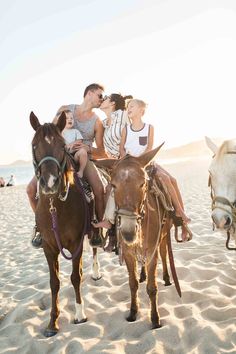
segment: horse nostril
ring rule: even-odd
[[[226,218],[225,216],[226,223],[225,221],[225,226],[230,226],[231,224],[231,219],[228,215]]]

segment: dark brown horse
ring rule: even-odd
[[[43,237],[43,249],[48,263],[50,274],[50,282],[52,301],[51,318],[45,333],[46,338],[55,335],[58,331],[58,318],[59,314],[58,301],[58,293],[60,288],[58,255],[61,252],[64,257],[68,259],[72,259],[72,268],[71,281],[74,287],[76,300],[75,305],[75,323],[82,323],[87,320],[84,311],[83,302],[80,291],[82,272],[82,262],[83,240],[84,236],[89,230],[88,206],[86,202],[84,194],[78,180],[74,183],[74,176],[71,166],[71,160],[65,149],[65,142],[61,135],[66,123],[66,117],[63,111],[56,125],[50,123],[40,124],[37,117],[31,112],[30,117],[30,121],[33,128],[36,132],[32,142],[33,161],[35,169],[35,173],[38,180],[38,193],[39,195],[36,212],[36,223]],[[98,269],[94,269],[94,277],[98,277]],[[98,266],[96,257],[94,259],[94,267]],[[94,249],[94,255],[96,256],[96,249]]]
[[[156,155],[160,147],[159,147],[139,157],[133,157],[128,155],[119,161],[109,160],[104,160],[96,162],[97,166],[112,168],[111,181],[114,191],[115,202],[117,207],[116,216],[117,233],[120,252],[120,256],[125,260],[129,275],[129,282],[131,294],[131,304],[129,316],[127,318],[128,321],[135,321],[137,316],[138,308],[137,294],[138,286],[137,261],[140,260],[145,265],[147,276],[147,292],[149,296],[151,304],[151,314],[152,328],[156,328],[160,327],[160,321],[157,306],[157,272],[158,250],[160,251],[163,265],[163,278],[166,285],[170,285],[169,276],[166,263],[167,247],[167,240],[166,236],[170,229],[171,225],[165,214],[165,210],[157,200],[155,195],[148,187],[149,180],[144,169]]]

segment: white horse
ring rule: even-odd
[[[231,235],[236,239],[236,140],[225,140],[220,147],[217,147],[210,138],[206,137],[205,139],[207,145],[213,153],[213,158],[209,168],[209,185],[211,186],[212,208],[212,219],[214,224],[218,229],[227,231],[228,238],[226,244],[227,248],[231,249],[229,246],[229,240]]]

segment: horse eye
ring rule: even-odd
[[[111,183],[112,188],[115,189],[116,189],[116,188],[115,184]]]

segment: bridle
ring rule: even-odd
[[[65,168],[67,160],[67,155],[69,156],[64,146],[64,154],[63,159],[61,163],[55,157],[51,156],[46,156],[43,158],[38,162],[37,162],[35,154],[35,149],[33,146],[32,151],[33,163],[35,174],[36,177],[38,181],[37,186],[37,190],[36,199],[39,198],[39,180],[41,176],[41,168],[42,164],[47,162],[50,161],[54,162],[57,166],[59,170],[59,171],[58,175],[61,180],[65,172]],[[69,191],[70,186],[70,182],[68,180],[65,186],[64,194],[63,196],[60,192],[58,197],[61,201],[65,201],[67,198]]]
[[[215,209],[219,209],[222,210],[228,214],[232,219],[232,223],[235,224],[236,224],[236,206],[226,198],[224,197],[219,196],[215,196],[214,193],[212,186],[211,180],[211,176],[209,176],[208,185],[211,189],[211,193],[210,193],[212,201],[212,205],[211,207],[213,212]],[[236,247],[231,247],[229,246],[230,236],[230,232],[231,231],[227,230],[227,235],[226,248],[230,250],[236,250]],[[224,154],[236,154],[236,151],[229,151]],[[222,206],[216,205],[216,203],[219,203],[224,206]],[[225,206],[229,206],[230,208],[230,210],[226,208],[225,207]],[[215,156],[216,155],[213,155],[213,159]],[[213,222],[213,226],[214,228],[214,224]],[[233,228],[235,229],[234,225]]]
[[[60,177],[64,174],[66,163],[66,151],[64,148],[64,156],[62,162],[60,163],[55,157],[51,156],[46,156],[43,158],[38,162],[37,161],[35,155],[35,151],[34,147],[32,148],[33,164],[34,168],[37,179],[39,179],[41,175],[41,171],[40,166],[41,168],[42,164],[48,161],[53,161],[57,166],[59,170],[59,177]]]

